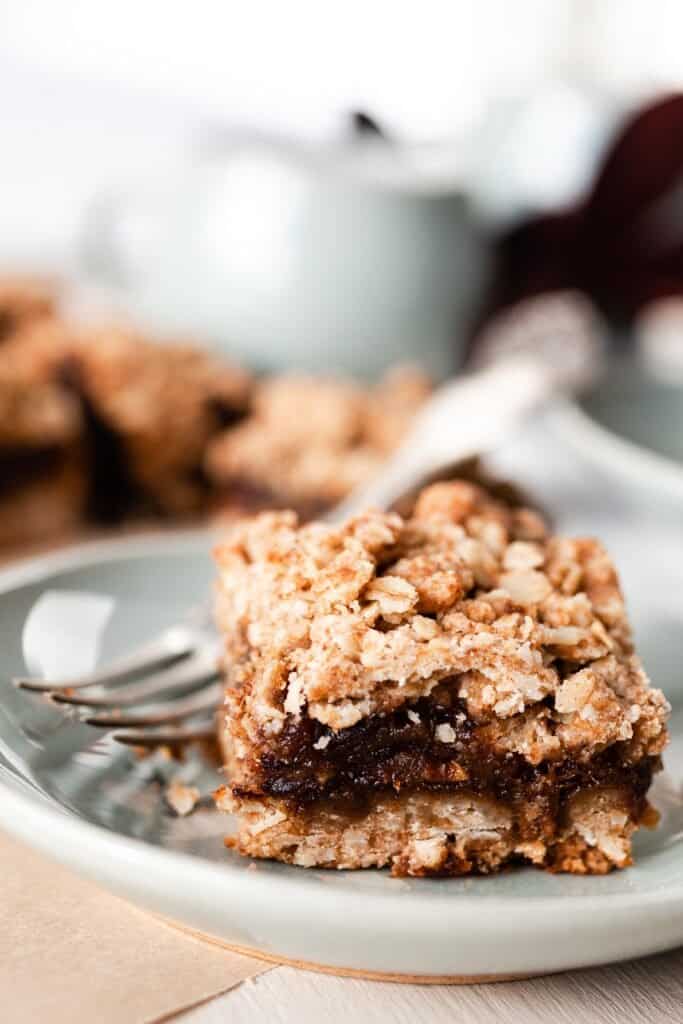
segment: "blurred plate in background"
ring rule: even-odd
[[[648,504],[673,502],[677,505],[683,502],[683,382],[673,374],[668,378],[664,375],[651,373],[636,359],[625,359],[613,365],[598,386],[578,403],[559,403],[552,416],[555,428],[568,448],[604,470],[608,476],[617,476],[630,491],[631,500]]]

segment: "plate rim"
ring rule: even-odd
[[[591,415],[576,401],[565,398],[558,400],[550,412],[551,422],[557,426],[564,442],[572,446],[575,450],[594,464],[618,473],[627,480],[641,495],[651,488],[664,489],[668,497],[679,503],[683,501],[683,465],[668,456],[629,439],[608,428]]]

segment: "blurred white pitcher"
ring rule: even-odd
[[[375,373],[398,361],[417,360],[439,377],[457,365],[467,325],[481,297],[489,266],[490,244],[449,153],[447,179],[424,173],[424,163],[435,158],[428,147],[393,148],[379,139],[321,150],[272,141],[236,140],[187,167],[176,179],[149,183],[101,200],[87,224],[86,259],[99,284],[115,285],[126,309],[144,322],[169,332],[188,332],[252,366],[271,369],[285,367]]]

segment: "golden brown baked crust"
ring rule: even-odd
[[[297,820],[296,805],[323,810],[328,799],[354,800],[364,792],[456,791],[507,805],[515,821],[513,853],[554,868],[571,860],[557,855],[558,845],[573,836],[567,825],[578,792],[629,792],[630,804],[615,826],[624,843],[645,811],[645,792],[666,740],[667,703],[660,691],[651,688],[633,648],[628,622],[614,567],[598,541],[549,536],[535,512],[503,506],[475,485],[461,481],[435,485],[422,492],[411,519],[372,511],[336,529],[317,523],[300,527],[293,513],[266,513],[235,528],[218,552],[217,620],[226,638],[226,729],[233,786],[227,799],[236,808],[272,799],[289,801],[286,818]],[[536,823],[527,821],[531,808],[536,808]],[[395,868],[403,854],[393,851]]]
[[[569,801],[565,820],[549,835],[523,839],[527,819],[539,816],[535,801],[511,804],[467,791],[394,793],[388,791],[371,794],[359,812],[358,806],[346,808],[326,802],[294,809],[289,801],[269,796],[236,799],[228,787],[222,787],[215,796],[219,809],[240,814],[240,830],[225,843],[245,856],[280,860],[303,867],[328,867],[340,869],[391,867],[392,874],[416,876],[482,874],[494,873],[513,859],[552,871],[580,874],[602,874],[631,864],[631,836],[638,826],[628,789],[596,787],[580,792]]]

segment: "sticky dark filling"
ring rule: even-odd
[[[403,708],[385,716],[373,715],[336,735],[306,716],[288,719],[276,741],[270,740],[259,753],[260,793],[289,800],[297,810],[303,810],[320,800],[341,802],[347,811],[362,813],[370,795],[383,791],[467,791],[511,804],[538,803],[540,815],[556,817],[568,799],[579,790],[601,786],[619,787],[631,795],[633,817],[639,817],[654,772],[660,767],[659,757],[647,757],[635,764],[627,763],[624,743],[616,743],[585,762],[570,758],[533,765],[519,754],[498,752],[486,738],[486,729],[467,718],[463,704],[455,698],[447,707],[426,697],[411,706],[412,717]],[[448,724],[455,735],[451,742],[441,742],[435,735],[437,725]],[[324,749],[316,749],[315,744],[329,737]],[[236,789],[238,795],[252,795]]]
[[[64,449],[59,446],[46,446],[38,448],[0,448],[0,496],[6,497],[47,477],[62,467],[65,455]]]

